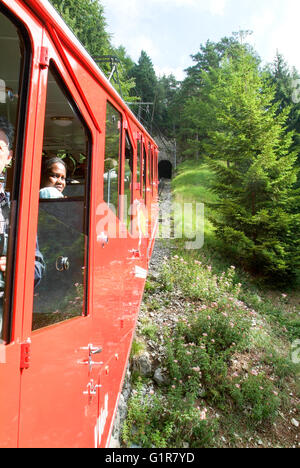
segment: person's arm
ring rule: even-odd
[[[45,264],[42,253],[40,252],[38,244],[38,240],[36,244],[35,260],[35,264],[34,281],[34,287],[38,286],[42,278],[45,271]],[[0,266],[1,268],[1,264],[0,262]]]

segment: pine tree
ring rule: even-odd
[[[156,96],[153,115],[154,119],[153,126],[153,132],[157,134],[158,129],[164,137],[169,138],[174,138],[174,129],[177,110],[175,103],[176,101],[176,97],[179,87],[179,83],[172,74],[168,76],[164,75],[162,77],[158,78]]]
[[[241,43],[241,39],[246,37],[249,33],[248,31],[241,31],[234,34],[230,37],[224,37],[219,42],[215,43],[208,40],[204,45],[200,45],[200,49],[198,53],[191,56],[194,64],[186,70],[187,76],[183,82],[177,98],[177,125],[179,137],[180,152],[187,157],[192,158],[201,159],[203,154],[204,144],[207,138],[209,131],[214,124],[214,120],[210,120],[209,104],[207,98],[209,91],[207,76],[210,76],[212,81],[225,56],[233,59],[239,56],[241,50],[245,50],[254,57],[252,58],[259,64],[259,59],[253,49],[247,44]]]
[[[298,156],[297,164],[300,166],[300,108],[299,89],[298,89],[300,78],[299,73],[294,69],[290,70],[287,63],[282,55],[277,51],[275,58],[272,64],[267,67],[267,71],[270,75],[271,79],[275,86],[275,101],[280,103],[279,110],[289,107],[290,109],[289,115],[287,121],[287,131],[295,130],[293,142],[293,149],[297,150]],[[300,186],[300,177],[298,180],[298,186]]]
[[[138,116],[147,127],[151,131],[151,124],[153,113],[153,107],[155,103],[156,99],[157,89],[157,79],[151,58],[147,54],[145,51],[141,51],[141,54],[137,64],[135,64],[130,72],[129,76],[134,78],[136,84],[134,93],[140,98],[140,103],[151,103],[148,105],[143,105],[139,106],[137,112]]]
[[[216,234],[243,265],[265,277],[283,279],[295,275],[300,265],[299,247],[300,215],[292,212],[298,198],[293,189],[297,175],[295,164],[297,154],[290,150],[294,133],[286,131],[286,122],[289,112],[289,108],[279,111],[279,105],[274,103],[275,89],[266,80],[259,71],[256,60],[243,49],[238,57],[224,59],[220,68],[213,78],[207,75],[209,93],[207,110],[214,124],[205,145],[208,163],[216,174],[216,182],[214,188],[220,198],[213,221],[216,227]]]

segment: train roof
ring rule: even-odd
[[[102,71],[79,40],[65,22],[54,7],[48,0],[24,0],[24,1],[38,17],[38,19],[44,23],[45,27],[50,26],[54,28],[61,41],[63,41],[73,52],[76,55],[77,59],[81,61],[85,67],[99,82],[103,86],[105,90],[132,119],[137,125],[151,140],[157,146],[153,138],[137,118],[106,77]]]

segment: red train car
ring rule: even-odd
[[[124,377],[156,231],[158,187],[157,146],[47,0],[0,0],[0,281],[0,447],[107,447]],[[43,169],[52,158],[59,158],[60,173],[56,165]],[[48,181],[45,191],[40,189],[45,177]]]

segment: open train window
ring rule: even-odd
[[[120,160],[122,125],[122,115],[107,101],[106,120],[105,153],[104,170],[104,200],[117,216],[119,215],[119,206],[120,174]]]
[[[12,325],[11,311],[14,283],[13,279],[14,275],[17,218],[21,183],[20,178],[26,117],[26,110],[31,57],[30,43],[25,28],[6,12],[5,8],[0,3],[0,265],[0,341],[9,342]]]
[[[90,136],[86,125],[76,106],[64,85],[55,67],[51,65],[48,76],[47,97],[44,134],[38,226],[38,245],[46,267],[45,273],[38,287],[34,293],[33,330],[40,329],[48,325],[86,314],[88,225],[89,189],[89,146]]]

